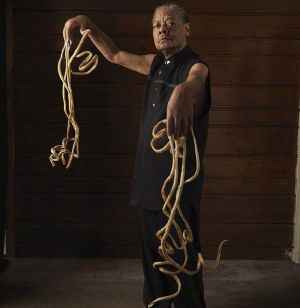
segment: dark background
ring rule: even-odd
[[[8,180],[7,171],[8,166],[7,162],[8,160],[7,141],[8,132],[7,125],[7,104],[6,81],[5,48],[3,48],[6,39],[5,34],[6,30],[5,15],[5,5],[4,1],[0,3],[0,44],[1,48],[0,53],[0,112],[0,259],[3,254],[4,243],[6,222],[6,205],[5,207],[7,192],[7,178]]]

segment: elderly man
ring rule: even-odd
[[[140,128],[130,200],[130,204],[139,208],[139,231],[144,281],[143,300],[146,308],[155,298],[170,294],[176,291],[177,287],[174,280],[157,269],[152,267],[153,262],[162,260],[157,250],[160,243],[154,234],[165,225],[167,218],[162,212],[163,200],[161,196],[161,187],[171,169],[171,157],[169,153],[157,154],[151,149],[152,129],[157,122],[166,118],[166,123],[168,136],[173,136],[177,140],[181,137],[186,137],[187,153],[186,172],[188,176],[193,174],[195,167],[195,161],[193,141],[188,128],[193,127],[198,145],[198,150],[200,154],[201,170],[196,180],[184,186],[180,202],[181,207],[190,225],[194,235],[194,242],[189,248],[189,270],[195,269],[197,262],[197,252],[201,250],[199,234],[199,213],[204,171],[202,156],[205,150],[208,127],[209,111],[211,103],[210,76],[208,65],[187,45],[187,38],[190,34],[190,26],[185,10],[177,5],[168,3],[155,8],[152,21],[154,43],[158,53],[152,54],[139,55],[120,50],[108,36],[104,33],[88,18],[82,15],[67,20],[63,33],[65,39],[72,39],[73,30],[78,28],[82,31],[88,28],[92,30],[89,37],[106,59],[112,63],[121,65],[129,69],[148,76],[141,113]],[[205,308],[204,289],[201,269],[197,274],[190,276],[184,273],[179,275],[182,285],[181,293],[173,299],[176,308]],[[156,303],[154,307],[171,307],[172,302],[169,300]],[[175,259],[182,262],[182,256],[174,255]]]

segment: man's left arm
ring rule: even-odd
[[[206,65],[202,63],[196,63],[191,68],[188,76],[186,81],[177,85],[174,89],[167,106],[167,127],[168,135],[170,136],[174,134],[175,140],[182,136],[187,136],[188,129],[193,125],[193,118],[197,115],[203,111],[204,105],[204,101],[205,81],[208,75],[208,69]]]

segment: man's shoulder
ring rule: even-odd
[[[209,66],[206,61],[205,61],[200,53],[196,52],[190,48],[190,50],[189,54],[185,57],[184,62],[185,66],[190,68],[194,65],[198,63],[201,63],[205,65],[209,70]]]
[[[196,63],[200,61],[201,63],[202,59],[202,58],[201,54],[195,51],[190,47],[189,46],[189,50],[184,60],[187,62],[192,62]]]

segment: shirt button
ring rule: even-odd
[[[152,106],[155,107],[155,103],[153,103]]]
[[[158,89],[158,87],[155,87],[156,92]]]

